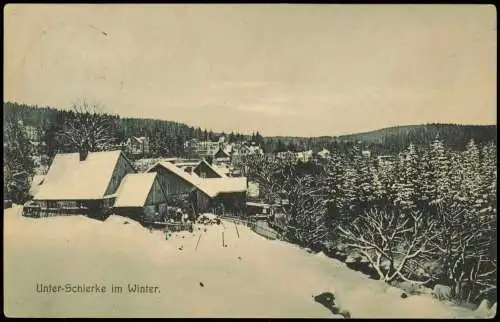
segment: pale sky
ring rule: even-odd
[[[496,9],[491,5],[291,5],[287,4],[181,5],[55,5],[11,4],[4,7],[4,100],[63,108],[82,98],[103,104],[108,111],[124,117],[139,117],[171,120],[220,131],[260,132],[264,135],[316,136],[354,133],[396,125],[431,123],[496,124]]]

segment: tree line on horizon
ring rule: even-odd
[[[229,142],[248,140],[258,140],[262,138],[258,132],[248,136],[237,132],[223,133],[216,133],[210,130],[190,126],[177,122],[161,120],[133,118],[121,118],[117,115],[100,112],[97,117],[110,126],[108,135],[113,137],[113,146],[118,146],[128,138],[134,136],[138,137],[145,136],[150,139],[150,156],[154,157],[161,156],[184,156],[184,142],[191,139],[197,139],[203,141],[217,141],[221,135],[225,135]],[[33,126],[43,133],[42,140],[45,144],[46,154],[52,156],[59,152],[73,152],[76,146],[60,135],[67,123],[78,118],[78,114],[92,114],[93,111],[78,111],[78,107],[86,103],[80,103],[70,110],[60,110],[48,107],[41,107],[11,102],[4,102],[4,124],[21,121],[26,125]]]
[[[181,156],[185,154],[183,143],[191,139],[215,141],[223,134],[228,142],[238,142],[245,141],[254,142],[262,147],[265,152],[302,151],[311,149],[316,153],[324,148],[335,151],[349,151],[355,143],[362,142],[361,148],[368,150],[377,155],[393,155],[403,151],[409,143],[421,148],[430,143],[436,136],[440,137],[447,146],[457,150],[463,150],[470,139],[480,144],[493,140],[496,142],[496,125],[486,126],[461,125],[457,124],[431,124],[393,127],[365,133],[339,136],[307,137],[264,137],[258,131],[249,136],[237,132],[221,133],[172,121],[134,118],[120,118],[119,116],[102,113],[102,117],[107,118],[113,125],[112,134],[117,144],[132,136],[146,136],[150,138],[151,156]],[[58,142],[56,136],[61,130],[66,120],[74,117],[74,111],[58,110],[53,108],[33,106],[11,102],[4,102],[4,122],[21,119],[26,125],[30,125],[42,130],[49,155],[53,155],[58,147],[65,146],[64,142]]]

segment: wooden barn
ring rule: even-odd
[[[135,173],[127,174],[122,181],[116,193],[116,200],[114,206],[114,213],[133,219],[142,223],[158,221],[165,218],[167,211],[167,197],[160,184],[158,179],[158,175],[155,171],[150,173]]]
[[[188,196],[195,188],[198,183],[199,179],[197,176],[193,176],[188,172],[178,167],[174,164],[169,162],[159,162],[146,171],[148,172],[155,172],[159,175],[158,179],[164,191],[168,197],[175,196]]]
[[[136,172],[131,163],[120,150],[115,151],[69,153],[65,154],[57,154],[54,158],[46,176],[36,192],[32,204],[25,208],[26,215],[34,217],[55,215],[74,214],[86,214],[92,217],[103,218],[112,210],[116,196],[116,192],[122,180],[127,174]]]
[[[226,177],[222,178],[206,179],[201,181],[198,185],[193,198],[198,212],[209,212],[239,214],[244,214],[246,206],[247,177]]]
[[[167,196],[167,202],[173,197],[181,197],[190,202],[194,208],[196,213],[212,211],[221,207],[229,211],[236,212],[240,212],[245,209],[247,182],[246,177],[225,177],[205,161],[201,161],[196,168],[201,169],[206,169],[218,175],[214,178],[204,178],[199,176],[194,169],[192,172],[185,171],[170,162],[159,162],[152,167],[146,172],[157,172],[159,176],[158,179]]]
[[[221,178],[226,176],[220,172],[214,167],[207,162],[206,160],[202,160],[193,170],[193,171],[198,177],[203,178]]]

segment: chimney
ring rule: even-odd
[[[87,160],[86,159],[88,155],[88,151],[89,150],[81,148],[79,152],[80,160],[81,161]]]

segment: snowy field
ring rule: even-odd
[[[4,313],[10,317],[98,317],[126,316],[135,317],[312,317],[327,318],[338,317],[312,298],[322,292],[333,292],[337,306],[354,318],[417,318],[485,317],[485,313],[476,312],[434,300],[429,296],[411,296],[401,299],[401,291],[349,269],[343,263],[320,254],[311,254],[295,246],[279,241],[269,241],[245,227],[226,222],[219,226],[196,226],[193,233],[174,233],[167,242],[162,233],[157,231],[150,232],[135,222],[113,215],[104,223],[80,216],[34,219],[21,217],[19,205],[4,211]],[[36,292],[36,283],[53,284],[101,284],[107,287],[107,293],[45,294]],[[159,293],[132,294],[126,289],[129,283],[159,287]],[[110,293],[111,284],[123,286],[123,293]],[[222,235],[227,246],[223,248]]]

